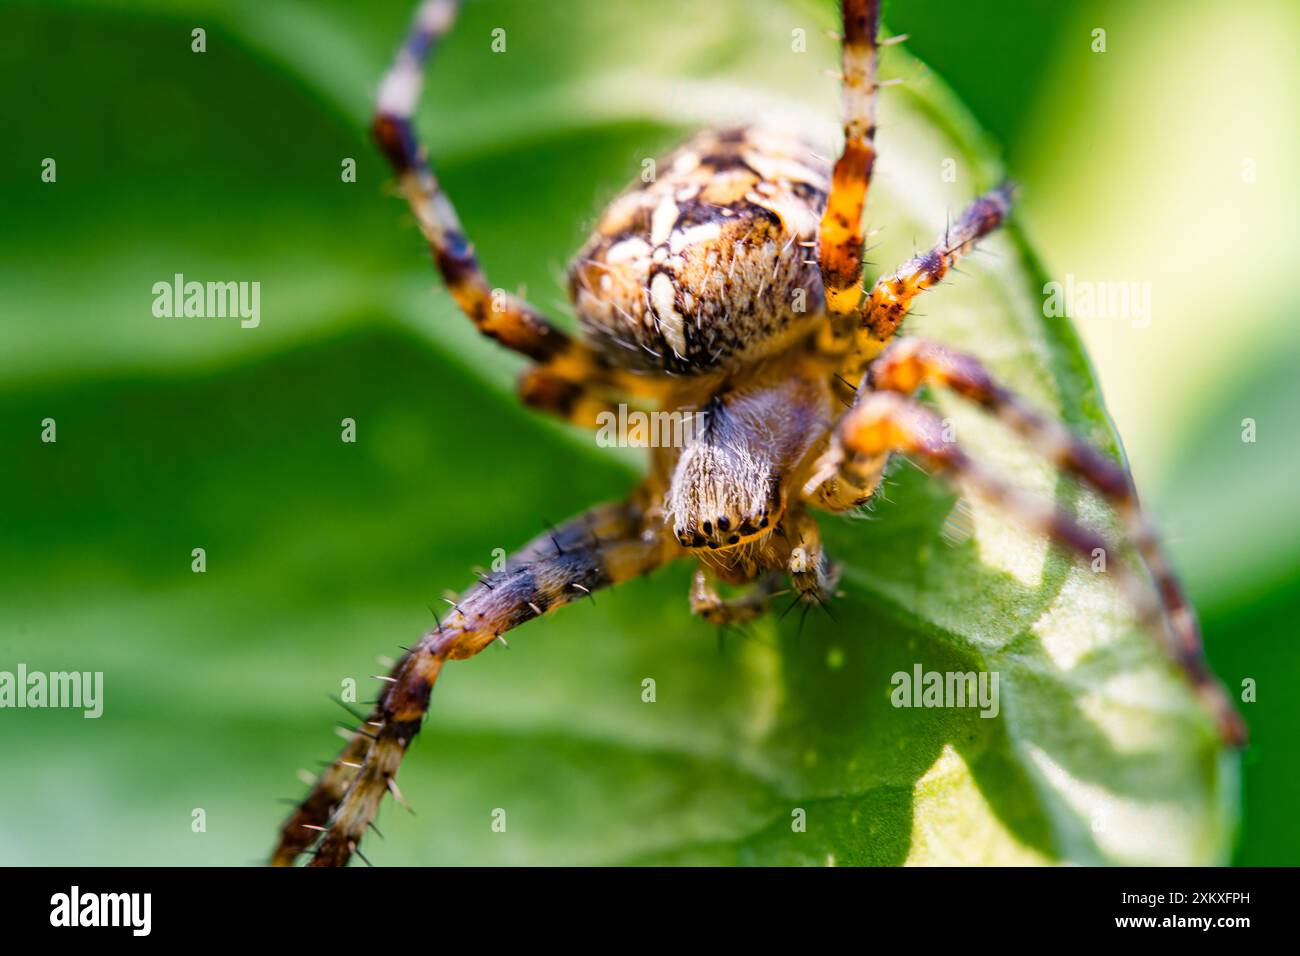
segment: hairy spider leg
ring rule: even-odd
[[[423,723],[435,682],[446,661],[468,658],[480,652],[505,632],[603,588],[650,572],[680,553],[671,540],[646,524],[644,499],[649,496],[643,489],[628,501],[598,506],[543,534],[509,559],[504,569],[487,575],[463,595],[447,616],[404,654],[383,682],[380,698],[335,762],[320,777],[314,787],[284,825],[270,862],[287,866],[319,840],[312,853],[311,866],[343,866],[356,851],[386,792],[401,800],[395,780],[400,761]]]
[[[459,9],[459,0],[426,0],[418,7],[410,33],[380,87],[372,129],[375,139],[398,178],[399,185],[431,249],[435,263],[457,305],[481,333],[543,366],[547,379],[569,384],[571,395],[589,388],[617,389],[636,385],[587,345],[560,330],[530,304],[500,289],[492,289],[452,204],[442,188],[414,131],[413,116],[422,89],[424,65],[440,39],[450,30]],[[530,370],[521,382],[524,400],[537,399],[540,408],[571,418],[580,399],[572,396],[555,408],[557,387],[541,388]]]
[[[997,383],[977,359],[923,340],[908,339],[892,344],[867,372],[870,388],[912,394],[925,383],[945,387],[984,408],[1023,437],[1057,469],[1069,473],[1099,493],[1114,508],[1121,521],[1126,540],[1132,544],[1150,574],[1174,641],[1168,650],[1194,687],[1213,704],[1215,714],[1230,744],[1243,745],[1245,728],[1218,687],[1204,657],[1203,643],[1197,618],[1165,553],[1156,530],[1141,508],[1128,471],[1057,422],[1042,415],[1009,389]],[[1215,685],[1208,692],[1201,689],[1206,683]]]
[[[853,348],[839,372],[845,378],[856,383],[866,364],[877,357],[893,338],[917,295],[941,281],[960,259],[972,251],[977,241],[991,233],[1006,221],[1014,195],[1014,185],[1005,182],[972,202],[938,238],[930,250],[914,257],[894,272],[878,278],[863,305]]]
[[[819,229],[819,260],[828,311],[832,318],[857,313],[862,296],[863,235],[861,222],[876,153],[874,147],[878,52],[879,0],[843,0],[842,75],[843,150],[833,169],[831,187]]]
[[[901,392],[863,390],[857,404],[844,415],[835,432],[834,444],[841,457],[840,471],[848,480],[861,482],[866,474],[879,471],[890,453],[901,452],[919,461],[950,482],[960,493],[969,494],[993,505],[1031,530],[1045,535],[1058,545],[1088,559],[1100,549],[1103,554],[1119,553],[1105,537],[1083,526],[1063,510],[1013,488],[970,459],[957,443],[945,440],[943,423],[933,411]],[[1159,562],[1151,568],[1158,586],[1155,591],[1122,563],[1109,564],[1109,572],[1136,611],[1144,627],[1154,634],[1168,635],[1167,622],[1176,630],[1196,626],[1176,584],[1157,549],[1154,553]],[[1166,653],[1186,673],[1195,692],[1214,719],[1224,740],[1240,746],[1247,738],[1244,724],[1204,661],[1197,636],[1194,647],[1184,643],[1189,636],[1184,629],[1177,641],[1164,641]],[[1096,465],[1095,452],[1071,438],[1068,451],[1058,456],[1062,462],[1078,454],[1080,463],[1076,474],[1089,476],[1112,488],[1117,476]],[[1002,405],[1009,421],[1014,421],[1026,411],[1021,403]]]

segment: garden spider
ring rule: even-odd
[[[1204,661],[1196,618],[1139,508],[1127,471],[996,384],[974,358],[896,334],[915,297],[936,283],[1008,214],[1013,190],[1003,184],[974,201],[928,250],[863,291],[861,221],[873,164],[879,0],[843,0],[843,152],[832,168],[794,137],[752,127],[700,133],[666,159],[654,181],[636,186],[609,205],[569,272],[570,291],[585,334],[581,341],[567,336],[524,301],[492,289],[412,130],[424,62],[455,19],[458,0],[426,0],[378,95],[374,135],[395,172],[453,298],[479,331],[532,360],[519,385],[524,403],[589,427],[623,395],[678,411],[705,411],[705,426],[681,447],[652,450],[649,473],[625,501],[601,505],[538,537],[460,597],[449,615],[410,648],[392,670],[377,703],[284,826],[271,862],[286,866],[309,850],[313,865],[344,865],[353,856],[386,791],[401,800],[394,776],[421,724],[445,661],[472,657],[511,629],[593,592],[687,556],[697,561],[690,597],[692,611],[719,625],[760,616],[787,576],[800,601],[829,601],[837,573],[822,548],[813,511],[846,512],[876,494],[890,455],[905,454],[966,494],[980,497],[1081,556],[1113,551],[1108,541],[1057,509],[1014,490],[947,439],[937,416],[913,397],[921,385],[950,389],[1003,420],[1052,462],[1109,500],[1150,577],[1115,564],[1112,574],[1234,744],[1244,742],[1244,727]],[[739,597],[721,598],[716,583],[753,586]]]

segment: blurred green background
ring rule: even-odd
[[[0,94],[10,136],[0,156],[0,311],[0,668],[104,670],[108,702],[99,722],[66,712],[0,713],[8,782],[0,799],[0,863],[254,863],[268,848],[297,768],[332,753],[330,694],[426,626],[443,587],[464,587],[470,566],[627,485],[629,459],[595,457],[564,430],[518,410],[508,390],[518,363],[473,337],[436,288],[419,239],[363,133],[373,88],[410,16],[407,2],[4,2]],[[1235,863],[1300,863],[1296,617],[1300,612],[1300,495],[1296,495],[1300,279],[1295,268],[1299,13],[1289,0],[1094,2],[895,0],[885,18],[920,60],[886,61],[923,97],[943,79],[961,96],[1024,190],[1020,222],[1048,277],[1152,283],[1151,327],[1105,318],[1077,321],[1147,505],[1157,518],[1203,619],[1211,660],[1231,689],[1255,679]],[[387,812],[387,862],[791,861],[769,821],[788,795],[762,769],[790,762],[846,830],[890,819],[920,843],[907,786],[845,787],[796,742],[736,761],[721,756],[758,735],[772,663],[768,647],[718,654],[710,630],[685,614],[686,572],[680,568],[536,626],[439,685],[432,728],[403,772],[403,790],[420,793],[415,821]],[[833,26],[833,4],[807,2],[547,4],[473,2],[462,27],[478,44],[450,42],[421,115],[446,182],[494,279],[564,316],[561,270],[601,204],[689,125],[750,110],[809,112],[834,125],[833,46],[817,38],[798,76],[775,69],[760,40],[787,42],[791,25]],[[152,318],[150,287],[174,275],[262,281],[263,327]],[[1001,827],[1048,858],[1048,824],[1017,800],[1014,773],[980,765],[963,749]],[[911,624],[896,620],[838,676],[837,694],[913,652]],[[525,839],[497,840],[475,821],[508,796]],[[672,674],[651,726],[634,691],[644,674]],[[851,860],[901,863],[910,850],[889,830]],[[507,23],[510,51],[483,70],[487,29]],[[880,266],[929,235],[888,232]],[[916,782],[939,757],[924,747],[899,774]],[[358,445],[337,440],[343,417],[359,421]],[[43,418],[58,420],[58,445],[38,444]],[[208,573],[191,574],[190,548],[206,548]],[[357,183],[340,182],[342,158],[357,158]],[[40,182],[43,158],[57,159],[57,184]],[[883,166],[882,197],[907,178]],[[207,29],[207,53],[191,53],[193,27]],[[206,810],[208,833],[191,832],[192,808]],[[1242,419],[1257,421],[1258,442],[1241,442]],[[1106,53],[1092,52],[1094,29],[1106,29]],[[941,202],[919,221],[941,223]]]

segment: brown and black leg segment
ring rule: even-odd
[[[320,773],[307,796],[284,823],[270,861],[272,866],[292,866],[299,856],[310,849],[321,836],[335,809],[343,799],[369,751],[371,739],[383,725],[383,713],[374,707],[353,733],[349,742],[335,760]]]
[[[856,381],[865,362],[876,358],[895,334],[917,295],[941,281],[958,260],[970,252],[978,240],[991,233],[1007,219],[1015,190],[1011,184],[1004,183],[974,201],[938,238],[930,250],[913,258],[896,271],[877,280],[864,304],[854,353],[841,373],[849,380]]]
[[[314,866],[344,866],[358,847],[386,792],[401,800],[394,780],[402,757],[423,723],[433,686],[446,661],[475,656],[505,632],[610,585],[648,573],[680,551],[658,531],[647,531],[642,501],[602,505],[535,539],[508,561],[504,569],[488,575],[466,592],[443,620],[408,650],[386,678],[377,704],[337,760],[324,774],[284,827],[271,862],[288,866],[319,837],[311,859]]]
[[[879,0],[843,0],[842,78],[843,150],[833,169],[831,187],[819,229],[819,259],[828,310],[832,317],[857,313],[862,297],[863,212],[875,158],[874,144],[878,54]]]
[[[1087,559],[1099,552],[1112,556],[1119,553],[1111,542],[1052,505],[1014,489],[971,460],[956,443],[945,440],[943,424],[934,412],[899,392],[881,391],[865,393],[836,429],[833,446],[840,456],[840,474],[850,481],[860,481],[879,470],[883,458],[894,452],[905,454],[947,479],[957,490],[990,503],[1030,529],[1048,536],[1053,542]],[[1149,631],[1159,636],[1171,659],[1182,669],[1198,696],[1214,718],[1226,743],[1242,745],[1246,738],[1245,726],[1203,658],[1193,615],[1159,552],[1157,564],[1149,564],[1156,584],[1154,591],[1143,579],[1116,560],[1107,567]]]
[[[612,381],[613,373],[598,355],[551,324],[529,304],[490,285],[450,201],[442,189],[414,131],[413,116],[422,87],[424,66],[434,47],[453,25],[460,0],[425,0],[419,6],[411,31],[382,83],[377,99],[372,133],[393,170],[453,298],[481,333],[551,369],[552,373],[573,382]]]
[[[519,396],[527,406],[548,413],[580,427],[596,429],[602,426],[601,416],[606,413],[617,416],[617,407],[608,399],[591,387],[570,381],[554,373],[544,366],[535,365],[525,369],[518,383]]]

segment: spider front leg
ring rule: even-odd
[[[842,419],[834,435],[831,454],[838,457],[839,472],[848,482],[861,484],[879,473],[890,453],[900,452],[915,458],[951,483],[959,492],[975,496],[995,506],[1030,529],[1048,536],[1053,542],[1088,559],[1100,549],[1105,554],[1119,553],[1110,541],[1083,526],[1062,510],[1014,489],[971,460],[957,444],[945,440],[942,422],[932,411],[900,392],[864,390],[856,404]],[[1205,662],[1198,637],[1189,643],[1187,627],[1195,628],[1194,619],[1168,571],[1156,571],[1157,591],[1118,561],[1110,566],[1112,575],[1150,632],[1160,636],[1170,659],[1182,669],[1193,688],[1215,720],[1225,741],[1238,747],[1246,742],[1246,727]],[[1116,476],[1097,474],[1099,485],[1114,485]],[[1012,421],[1027,410],[1017,404],[1007,418]],[[1077,447],[1059,461],[1083,454]],[[888,379],[889,363],[880,373]],[[1075,472],[1084,475],[1087,467]]]
[[[874,138],[877,83],[879,0],[843,0],[842,75],[843,150],[833,169],[831,187],[819,229],[819,261],[830,317],[849,315],[857,311],[861,300],[863,237],[861,222],[875,158]]]
[[[451,203],[441,187],[413,128],[413,116],[422,86],[424,64],[439,40],[448,32],[456,16],[460,0],[426,0],[418,8],[412,29],[379,90],[373,127],[374,137],[398,178],[400,186],[433,253],[434,261],[456,303],[481,333],[536,361],[553,375],[572,383],[617,383],[620,375],[592,350],[559,330],[531,305],[499,289],[492,289]]]
[[[679,552],[672,541],[647,525],[642,492],[632,501],[600,506],[539,537],[508,560],[505,569],[486,576],[462,596],[448,616],[409,649],[385,678],[380,698],[335,762],[324,771],[309,794],[284,825],[270,862],[287,866],[320,839],[313,853],[312,866],[344,866],[356,851],[386,791],[401,799],[395,780],[400,761],[423,723],[433,686],[446,661],[472,657],[509,630],[612,584],[648,573]]]

